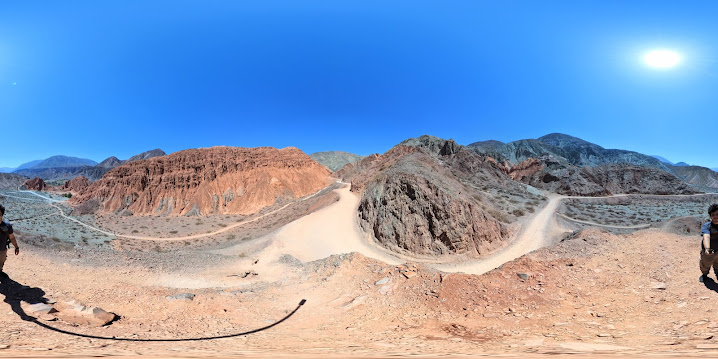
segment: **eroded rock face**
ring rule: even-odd
[[[90,186],[90,182],[87,178],[83,176],[79,176],[66,182],[65,183],[62,188],[63,190],[68,191],[79,192]]]
[[[698,193],[675,176],[659,169],[627,164],[614,164],[595,167],[578,167],[555,159],[549,156],[544,156],[540,158],[530,158],[512,166],[507,163],[504,171],[513,179],[539,188],[566,195],[589,196],[602,196],[625,193],[660,194],[687,194]]]
[[[71,203],[80,204],[95,198],[102,203],[103,211],[129,212],[135,215],[203,215],[214,213],[251,214],[280,200],[290,200],[316,192],[330,183],[329,171],[298,149],[292,148],[277,149],[268,147],[258,148],[214,147],[202,149],[191,149],[145,160],[126,163],[109,171],[99,180],[71,199]]]
[[[469,177],[479,173],[489,182],[512,181],[490,162],[486,161],[472,152],[461,150],[452,140],[441,143],[432,140],[428,149],[412,145],[398,145],[382,155],[372,155],[357,163],[348,165],[335,173],[351,183],[353,191],[361,196],[359,208],[359,223],[364,231],[372,234],[377,241],[391,250],[416,255],[466,254],[471,257],[477,257],[487,253],[501,245],[510,234],[506,226],[486,211],[493,205],[481,202],[485,199],[473,189],[463,183]]]
[[[36,177],[35,178],[25,181],[23,185],[26,189],[30,190],[39,191],[43,191],[47,189],[47,186],[42,178]]]
[[[607,189],[611,194],[624,193],[665,194],[691,194],[698,193],[674,175],[658,169],[632,165],[621,164],[619,165],[608,165],[591,168],[592,175],[597,179],[598,183]]]
[[[505,226],[486,212],[468,193],[456,192],[441,188],[443,186],[430,178],[414,174],[402,173],[382,176],[366,187],[361,200],[359,210],[361,226],[364,230],[373,234],[375,238],[389,248],[395,247],[419,255],[467,254],[472,257],[477,257],[497,247],[509,234]]]

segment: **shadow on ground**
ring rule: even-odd
[[[10,305],[12,311],[18,315],[22,320],[32,322],[46,329],[60,333],[85,338],[121,341],[150,342],[170,342],[199,341],[219,339],[243,336],[260,332],[271,328],[283,322],[288,319],[293,315],[305,304],[306,300],[302,299],[296,308],[287,315],[279,320],[267,326],[252,330],[238,333],[218,336],[191,338],[161,338],[155,339],[149,338],[145,339],[98,336],[80,333],[72,332],[54,327],[40,321],[36,318],[25,313],[21,305],[21,301],[30,304],[47,303],[48,299],[44,297],[45,293],[41,288],[25,286],[13,280],[6,275],[0,277],[0,294],[5,296],[4,302]]]

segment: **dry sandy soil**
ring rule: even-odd
[[[354,213],[357,199],[345,190],[335,190],[313,198],[325,198],[296,212],[302,217],[294,222],[285,209],[275,213],[266,230],[243,241],[202,242],[156,250],[123,244],[128,240],[116,235],[95,243],[53,239],[28,225],[29,219],[15,222],[22,248],[21,255],[9,257],[5,270],[11,276],[0,284],[0,357],[93,357],[97,356],[204,357],[444,357],[487,356],[532,358],[545,357],[715,357],[718,353],[718,319],[714,310],[718,287],[717,282],[698,283],[699,238],[694,230],[700,219],[663,220],[654,227],[620,235],[553,215],[561,206],[558,198],[550,199],[544,208],[527,217],[513,244],[487,259],[473,263],[421,263],[395,256],[376,246],[357,229]],[[30,304],[74,299],[119,315],[113,323],[102,327],[74,324],[48,316],[32,315]],[[8,206],[8,218],[23,218],[17,210],[21,201],[36,220],[41,216],[56,227],[66,227],[54,209],[41,202],[17,199]],[[167,298],[183,292],[195,294],[192,300]],[[176,236],[190,235],[191,230],[178,226]],[[230,224],[229,219],[220,218],[202,222]],[[4,193],[8,196],[28,198],[26,193]],[[134,220],[163,221],[159,218]],[[61,229],[69,238],[72,231]],[[279,218],[292,222],[285,226]]]

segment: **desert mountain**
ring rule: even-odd
[[[160,149],[156,149],[148,151],[147,151],[131,157],[125,162],[133,162],[135,161],[147,159],[160,156],[165,156],[166,154],[165,152]]]
[[[33,167],[34,166],[43,161],[44,160],[35,160],[25,163],[24,163],[17,167],[15,170],[19,170]]]
[[[115,157],[116,156],[112,156],[108,158],[99,163],[96,167],[106,168],[110,169],[118,166],[122,164],[124,162]]]
[[[21,175],[9,173],[0,173],[0,189],[16,189],[24,183],[28,179]]]
[[[29,162],[24,169],[14,171],[29,177],[40,177],[47,181],[56,180],[66,180],[82,176],[91,181],[95,181],[102,177],[109,169],[116,167],[126,162],[136,161],[165,155],[164,150],[156,149],[133,156],[129,160],[122,161],[113,156],[106,159],[98,164],[91,160],[77,159],[73,157],[61,156],[54,156],[45,160]],[[34,163],[34,165],[27,167],[30,163]],[[65,159],[71,159],[66,161]]]
[[[53,156],[41,161],[28,169],[32,169],[57,168],[70,167],[89,166],[93,166],[98,163],[93,160],[67,156],[57,155],[58,156]]]
[[[382,155],[372,155],[355,164],[349,164],[335,174],[351,182],[351,190],[361,196],[358,214],[360,224],[364,231],[372,234],[379,243],[394,251],[418,255],[464,254],[470,257],[484,255],[503,244],[510,235],[509,223],[514,217],[509,213],[517,208],[499,206],[495,198],[510,192],[538,204],[541,199],[528,193],[524,186],[511,180],[492,160],[481,156],[456,144],[453,140],[444,140],[431,136],[424,136],[407,140]],[[478,191],[482,186],[486,191]]]
[[[493,157],[502,162],[508,161],[512,164],[516,164],[530,158],[536,158],[548,156],[559,162],[566,162],[574,166],[583,167],[596,167],[604,165],[623,163],[640,166],[656,168],[671,173],[672,168],[654,157],[631,151],[615,149],[605,149],[600,146],[569,135],[557,133],[552,133],[539,138],[515,141],[502,145],[491,144],[487,146],[487,141],[473,143],[468,145],[479,152]]]
[[[366,157],[346,152],[340,151],[327,151],[323,152],[316,152],[309,155],[314,160],[328,168],[333,172],[338,170],[344,166],[349,163],[353,163],[357,162]]]
[[[596,196],[625,193],[668,194],[688,194],[696,192],[674,175],[654,167],[625,163],[616,164],[610,161],[633,160],[645,164],[644,157],[653,158],[628,151],[610,150],[567,136],[560,135],[543,138],[550,144],[537,140],[526,140],[503,144],[497,141],[479,143],[480,151],[432,136],[423,136],[406,140],[382,155],[372,155],[356,163],[347,165],[334,174],[351,183],[351,190],[361,196],[358,214],[360,226],[380,243],[391,250],[418,255],[462,254],[474,257],[482,255],[501,245],[510,232],[510,224],[527,211],[531,212],[544,198],[533,194],[524,184],[562,194]],[[492,153],[502,160],[502,164],[487,153]],[[602,165],[589,167],[587,163]],[[581,167],[572,163],[584,163]]]
[[[0,173],[9,173],[13,172],[16,168],[4,167],[0,167]]]
[[[250,214],[277,202],[292,200],[316,192],[330,183],[329,171],[298,149],[292,148],[277,149],[268,147],[256,148],[214,147],[181,151],[165,156],[155,157],[141,161],[128,162],[107,172],[102,178],[71,199],[72,203],[79,204],[92,200],[101,202],[103,211],[127,211],[142,215],[202,215],[218,213]]]
[[[718,188],[718,173],[708,168],[699,166],[679,166],[677,165],[673,167],[673,172],[680,178],[687,183],[697,186],[698,188],[707,187],[715,189]]]

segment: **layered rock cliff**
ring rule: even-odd
[[[80,176],[65,182],[61,189],[65,191],[80,192],[90,186],[91,182],[84,176]]]
[[[266,147],[258,148],[214,147],[180,151],[169,155],[126,163],[109,171],[99,180],[71,199],[71,203],[80,204],[94,199],[100,202],[102,211],[118,211],[127,210],[138,215],[200,215],[225,213],[242,214],[254,213],[279,201],[291,200],[316,192],[330,183],[329,171],[298,149],[294,148],[275,149]]]

